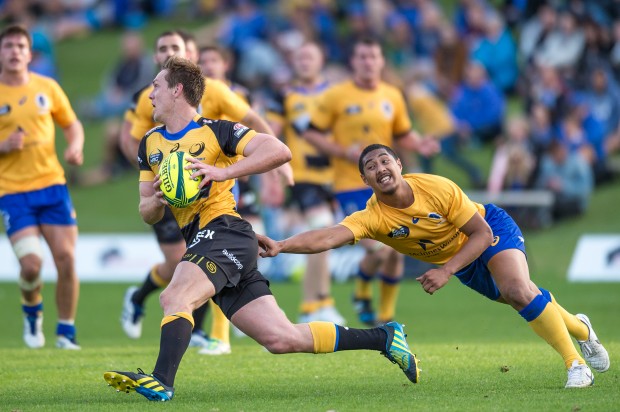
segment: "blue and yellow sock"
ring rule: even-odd
[[[366,273],[360,268],[357,273],[354,295],[356,299],[366,299],[368,300],[372,299],[372,294],[371,283],[373,276]]]
[[[363,329],[350,328],[337,325],[331,322],[322,322],[317,321],[308,323],[313,337],[314,347],[314,353],[329,353],[337,351],[366,349],[382,351],[385,350],[387,337],[385,331],[379,328]]]
[[[392,278],[381,274],[380,277],[381,280],[380,285],[380,297],[378,317],[378,321],[384,323],[393,320],[395,315],[395,311],[400,285],[401,278]]]
[[[582,357],[578,354],[574,346],[562,317],[556,307],[552,304],[542,295],[538,295],[525,307],[519,313],[528,323],[531,328],[561,355],[565,363],[567,369],[571,367],[574,360],[577,360],[580,365],[585,363]]]
[[[553,304],[560,313],[568,331],[570,335],[574,337],[575,339],[583,341],[588,339],[589,335],[589,331],[587,326],[582,322],[574,315],[565,310],[557,301],[553,295],[547,290],[539,287],[539,289],[543,295],[547,300]]]
[[[210,338],[217,339],[221,341],[226,343],[230,343],[230,323],[223,312],[218,305],[213,302],[213,300],[210,300],[211,307],[213,316],[213,321],[210,336]]]

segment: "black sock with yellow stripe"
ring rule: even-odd
[[[337,351],[362,349],[384,351],[386,347],[387,334],[384,330],[379,328],[365,329],[358,329],[340,326],[331,322],[315,321],[308,324],[312,333],[315,353],[329,353]]]
[[[193,325],[193,317],[188,313],[180,312],[172,315],[166,316],[162,319],[160,346],[159,355],[153,373],[154,376],[167,386],[173,386],[175,377],[182,358],[190,342]]]
[[[133,303],[139,306],[144,306],[144,302],[149,295],[153,292],[168,285],[168,282],[164,281],[159,275],[157,271],[157,266],[154,266],[148,273],[146,278],[138,290],[134,294],[131,299]]]

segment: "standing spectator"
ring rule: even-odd
[[[559,16],[558,28],[547,36],[535,58],[538,63],[558,68],[562,70],[568,70],[576,64],[583,51],[585,44],[585,35],[574,15],[568,11],[562,11]]]
[[[42,284],[40,274],[43,256],[40,241],[42,235],[52,252],[58,275],[56,298],[58,314],[56,346],[63,349],[81,349],[76,340],[75,318],[79,292],[79,283],[75,268],[74,252],[78,233],[75,212],[67,188],[63,170],[56,156],[54,121],[62,128],[68,144],[64,152],[65,161],[73,165],[81,165],[83,161],[84,131],[65,94],[55,81],[30,72],[28,66],[32,58],[30,33],[23,26],[9,26],[0,33],[0,108],[3,114],[0,119],[0,211],[4,218],[6,231],[20,266],[19,282],[24,312],[24,341],[29,348],[40,348],[44,346]]]
[[[554,218],[560,218],[582,214],[586,209],[593,187],[593,179],[592,172],[586,161],[579,152],[569,152],[568,147],[558,141],[554,141],[551,145],[548,152],[542,159],[540,174],[537,183],[537,187],[553,191],[555,198],[553,209]]]
[[[501,18],[497,13],[488,13],[485,25],[485,33],[480,41],[472,46],[472,59],[479,61],[483,64],[490,78],[498,89],[504,93],[511,92],[514,88],[518,73],[515,44],[510,33]]]
[[[444,99],[450,99],[455,89],[464,80],[464,74],[469,52],[468,47],[464,40],[459,36],[454,26],[449,23],[443,23],[440,33],[440,42],[434,54],[434,62],[436,70],[436,78],[437,86],[441,94]]]
[[[451,109],[458,122],[458,131],[461,137],[465,139],[473,138],[475,142],[491,142],[501,133],[505,102],[504,97],[488,78],[484,66],[476,61],[471,61],[466,68],[465,80],[457,90],[451,102]]]
[[[555,30],[557,19],[557,13],[553,6],[544,3],[538,10],[535,15],[526,22],[520,30],[519,43],[519,50],[524,63],[528,65],[532,63],[534,56],[538,54],[542,45],[550,34]]]

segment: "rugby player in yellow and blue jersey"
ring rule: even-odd
[[[308,42],[293,51],[291,57],[291,64],[295,77],[292,83],[276,96],[269,105],[266,118],[278,136],[282,136],[292,154],[291,164],[295,178],[295,185],[290,189],[291,200],[299,209],[307,226],[311,229],[332,226],[334,222],[332,205],[333,197],[331,186],[334,176],[330,159],[302,137],[304,131],[309,127],[310,113],[318,105],[319,96],[329,88],[330,84],[322,75],[324,59],[321,49],[316,43]],[[314,320],[329,321],[344,325],[345,320],[336,309],[334,300],[331,294],[331,275],[329,269],[328,252],[308,256],[304,271],[299,322],[307,322]]]
[[[417,361],[409,349],[401,325],[395,322],[372,329],[357,329],[345,328],[329,322],[312,322],[308,324],[292,324],[278,305],[269,288],[267,281],[257,269],[258,243],[250,224],[238,215],[232,190],[235,178],[266,172],[290,160],[290,150],[274,136],[256,132],[239,123],[206,119],[195,111],[204,90],[204,80],[198,67],[184,58],[174,57],[168,60],[153,82],[154,88],[150,95],[154,109],[154,118],[163,125],[153,129],[144,136],[139,149],[140,177],[140,213],[146,223],[153,224],[162,218],[166,207],[160,187],[159,166],[165,155],[175,151],[195,152],[188,169],[194,169],[192,177],[202,176],[201,194],[195,202],[182,209],[170,207],[187,243],[187,249],[170,282],[159,298],[165,315],[162,321],[159,356],[152,374],[146,374],[141,368],[136,372],[111,371],[104,373],[104,379],[119,391],[135,391],[152,401],[169,401],[174,395],[174,380],[182,358],[190,342],[193,324],[192,311],[212,298],[237,327],[273,353],[309,352],[322,353],[359,349],[378,350],[398,365],[412,382],[418,382]],[[244,156],[235,162],[237,155]]]
[[[22,297],[24,316],[24,341],[29,348],[41,348],[46,343],[42,328],[43,315],[42,286],[40,275],[43,253],[40,241],[42,235],[51,250],[57,270],[56,300],[58,315],[56,346],[65,349],[80,349],[76,341],[75,317],[77,309],[79,286],[74,257],[77,234],[76,215],[67,189],[64,171],[57,157],[55,146],[55,122],[61,127],[68,143],[64,156],[66,162],[73,165],[81,165],[83,161],[84,131],[71,106],[67,97],[55,80],[27,71],[32,57],[32,42],[29,32],[21,26],[8,26],[0,34],[0,210],[9,239],[20,265],[19,284]]]
[[[391,146],[394,142],[400,149],[417,151],[424,155],[436,154],[440,145],[432,139],[423,139],[413,131],[403,95],[399,90],[381,80],[381,74],[385,63],[380,44],[372,38],[362,38],[354,44],[351,59],[352,79],[332,87],[322,95],[316,110],[312,110],[310,129],[303,136],[332,159],[334,170],[333,190],[343,212],[348,215],[363,208],[372,193],[359,178],[356,163],[362,148],[372,143],[380,143]],[[362,244],[367,252],[359,266],[354,301],[361,322],[368,324],[383,323],[393,319],[398,292],[398,285],[402,277],[403,267],[403,257],[391,249],[375,242],[366,240]],[[379,313],[376,319],[371,306],[372,295],[370,282],[377,272],[381,280]],[[326,138],[330,132],[334,139]]]
[[[306,232],[278,242],[259,235],[259,243],[264,250],[261,256],[274,256],[280,253],[317,253],[368,238],[377,240],[412,258],[442,266],[428,271],[417,278],[426,292],[432,294],[445,285],[452,276],[456,276],[463,284],[492,300],[512,306],[528,323],[533,330],[553,347],[562,357],[569,374],[565,388],[587,387],[593,384],[593,376],[585,361],[598,372],[605,372],[610,364],[608,353],[598,339],[587,316],[582,314],[572,315],[560,306],[552,294],[530,281],[523,236],[518,226],[504,210],[492,204],[483,205],[470,201],[460,188],[448,179],[428,174],[413,174],[401,175],[402,165],[394,151],[387,146],[376,144],[365,148],[360,156],[358,166],[363,180],[374,192],[364,209],[348,216],[338,225],[325,229]],[[578,354],[571,340],[571,335],[578,341],[585,359]]]

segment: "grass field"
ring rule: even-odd
[[[620,350],[620,284],[567,284],[566,271],[579,236],[583,233],[620,233],[620,219],[616,218],[620,187],[617,183],[597,189],[586,217],[554,225],[551,229],[526,234],[532,278],[551,291],[568,310],[587,313],[611,355],[612,365],[609,372],[595,375],[595,387],[579,390],[563,390],[566,376],[560,357],[531,331],[522,319],[508,307],[489,302],[453,281],[433,296],[427,296],[415,282],[404,282],[397,311],[398,320],[406,324],[410,343],[421,360],[421,383],[412,386],[398,368],[376,353],[364,351],[324,355],[271,355],[248,339],[233,338],[233,354],[221,357],[205,357],[188,350],[177,377],[175,398],[170,404],[152,405],[139,395],[116,394],[102,379],[103,372],[110,369],[133,370],[139,366],[150,373],[157,355],[161,313],[155,295],[149,300],[143,338],[133,342],[123,335],[118,321],[125,284],[83,284],[77,323],[81,352],[67,352],[53,349],[56,312],[54,306],[54,284],[44,287],[47,348],[35,351],[25,349],[21,339],[22,317],[17,286],[13,283],[0,283],[0,301],[3,311],[0,345],[1,372],[0,411],[116,411],[153,409],[220,411],[295,411],[472,410],[620,411],[620,370],[616,364]],[[137,215],[137,176],[129,175],[95,188],[71,188],[82,232],[148,231]],[[119,32],[109,31],[88,39],[75,39],[57,45],[63,86],[74,103],[80,95],[96,93],[103,71],[113,63]],[[296,319],[300,292],[299,284],[279,283],[272,290],[290,318]],[[86,123],[86,168],[94,167],[101,160],[101,123]],[[352,284],[336,284],[333,289],[339,307],[352,326],[357,326],[349,302]],[[157,21],[144,30],[148,45],[159,31],[179,24]],[[438,172],[462,184],[466,180],[450,166],[439,160]],[[469,153],[480,166],[489,165],[490,149]],[[13,257],[2,255],[0,261]]]

